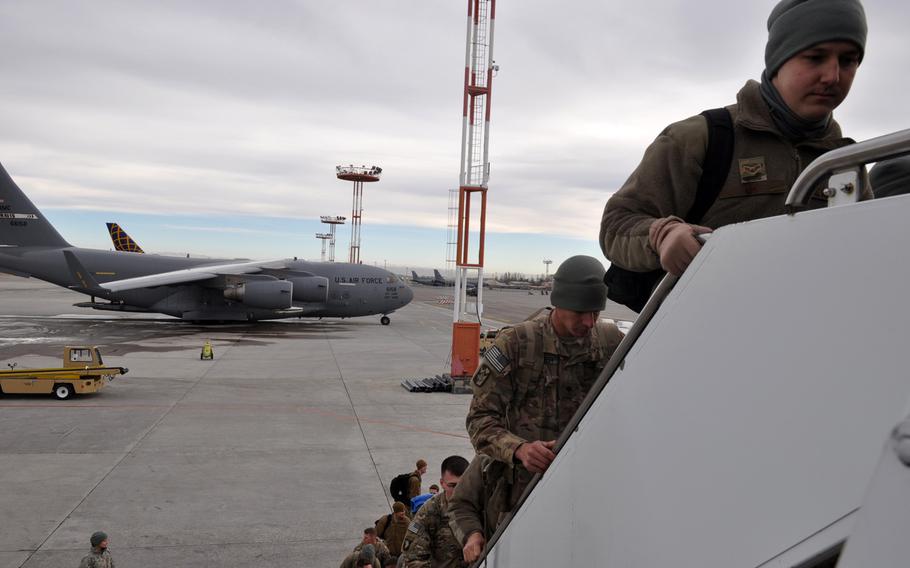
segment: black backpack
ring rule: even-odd
[[[413,473],[403,473],[392,479],[389,487],[390,493],[394,501],[400,501],[410,508],[409,485],[409,481]]]
[[[694,204],[684,219],[688,224],[698,224],[715,201],[729,173],[733,155],[734,136],[731,116],[724,107],[705,111],[700,114],[706,118],[708,126],[708,142],[702,175],[698,185]],[[665,273],[660,269],[647,272],[638,272],[627,270],[612,262],[604,277],[604,281],[608,288],[607,297],[615,302],[622,304],[637,312],[642,310],[654,289]]]

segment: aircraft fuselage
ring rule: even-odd
[[[190,258],[66,247],[0,247],[0,266],[6,272],[33,277],[123,306],[129,311],[150,311],[192,320],[256,320],[292,317],[351,317],[390,313],[407,304],[413,296],[412,291],[394,274],[376,267],[343,263],[317,263],[305,261],[289,261],[285,270],[265,271],[262,275],[220,276],[212,282],[198,282],[150,287],[112,293],[102,288],[89,289],[79,282],[65,261],[64,251],[72,252],[97,284],[209,265],[231,263],[235,260]],[[224,287],[252,279],[263,278],[289,280],[306,274],[327,279],[327,287],[320,301],[293,301],[294,310],[261,309],[226,297]]]

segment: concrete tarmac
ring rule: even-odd
[[[409,393],[400,387],[400,379],[430,376],[447,371],[452,310],[417,301],[391,316],[391,326],[381,326],[377,318],[203,326],[142,314],[111,314],[71,307],[84,296],[37,281],[0,276],[0,369],[13,360],[23,367],[59,365],[64,344],[99,344],[108,364],[130,368],[99,393],[60,401],[47,396],[0,396],[0,568],[77,566],[93,531],[106,530],[118,566],[336,566],[360,539],[361,531],[390,510],[387,487],[395,475],[412,470],[418,457],[430,462],[423,488],[438,480],[440,462],[449,454],[474,455],[463,424],[470,396],[441,393]],[[200,361],[200,348],[207,339],[214,343],[215,361]]]
[[[550,296],[542,294],[536,290],[498,289],[484,289],[482,299],[485,328],[497,327],[522,321],[539,309],[550,305]],[[413,284],[411,287],[414,292],[414,301],[421,302],[447,309],[451,316],[453,309],[451,302],[454,294],[454,287],[436,287]],[[624,306],[608,300],[605,308],[601,313],[601,317],[619,321],[635,321],[637,314]],[[476,298],[468,297],[469,303],[473,303]]]

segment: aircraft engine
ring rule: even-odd
[[[224,290],[224,298],[240,302],[251,307],[267,309],[286,309],[291,307],[294,286],[291,282],[283,280],[275,280],[271,281],[250,281]]]
[[[329,283],[327,277],[315,276],[309,277],[299,277],[289,279],[293,284],[293,300],[301,302],[316,302],[321,303],[327,301],[327,296]]]

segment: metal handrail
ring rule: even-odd
[[[797,178],[786,200],[786,206],[790,214],[806,206],[806,202],[812,194],[816,185],[824,178],[870,163],[910,154],[910,128],[874,138],[827,152],[808,165]]]
[[[558,439],[553,450],[557,454],[566,444],[615,372],[623,366],[625,358],[678,280],[678,277],[668,274],[659,283],[633,325],[614,352],[579,408]],[[535,474],[512,510],[500,524],[485,546],[483,553],[472,566],[479,568],[513,520],[515,513],[519,511],[531,492],[539,482],[543,474]]]

